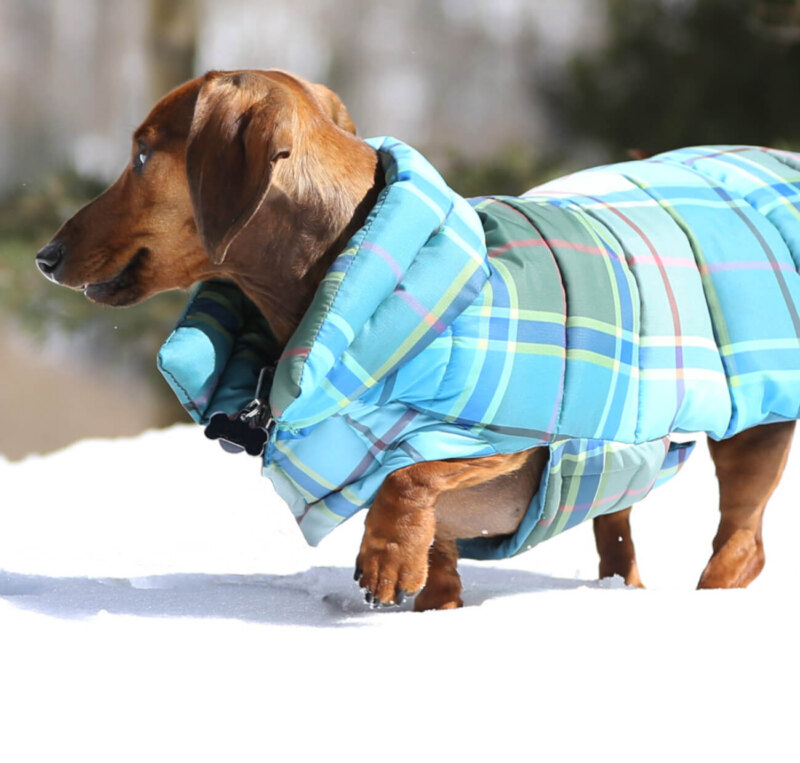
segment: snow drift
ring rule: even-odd
[[[598,583],[591,526],[583,525],[509,561],[463,565],[464,610],[415,614],[408,603],[399,609],[369,611],[351,577],[361,525],[354,518],[314,550],[306,546],[287,508],[277,499],[252,458],[226,455],[192,426],[179,426],[126,440],[83,441],[61,452],[12,464],[0,459],[0,677],[0,757],[13,763],[74,758],[86,761],[294,761],[367,756],[383,761],[437,758],[571,760],[784,759],[796,753],[794,725],[798,708],[797,587],[800,577],[798,498],[800,456],[795,453],[765,515],[766,570],[748,590],[695,592],[693,588],[708,556],[717,518],[713,466],[700,445],[680,475],[633,510],[634,535],[646,591],[627,589],[619,579]]]

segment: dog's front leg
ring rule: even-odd
[[[462,585],[460,576],[457,570],[458,552],[456,541],[436,537],[429,553],[429,564],[427,580],[424,588],[414,599],[414,611],[454,609],[464,606],[461,597]]]
[[[401,603],[406,595],[416,593],[426,582],[428,571],[428,554],[435,535],[435,502],[438,492],[431,485],[429,464],[419,464],[393,472],[384,481],[365,520],[365,532],[356,564],[356,578],[365,592],[366,600],[372,605]]]
[[[437,532],[436,501],[442,493],[475,486],[519,470],[527,463],[530,451],[450,461],[421,462],[393,472],[384,481],[366,518],[364,536],[356,565],[356,579],[365,590],[367,601],[373,605],[399,603],[408,594],[414,594],[427,583],[431,560],[429,551]],[[436,594],[432,592],[416,609],[447,608],[460,605],[460,584],[456,570],[457,550],[453,541],[459,537],[474,537],[474,533],[463,534],[446,526],[453,523],[450,517],[442,520],[447,533],[438,539],[439,549],[434,549],[433,560]],[[453,583],[458,581],[458,591],[453,591]]]

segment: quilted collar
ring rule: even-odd
[[[356,233],[328,271],[310,307],[288,345],[277,367],[270,402],[279,427],[295,429],[314,425],[347,407],[430,344],[476,297],[489,275],[485,238],[478,216],[465,200],[451,190],[422,154],[394,138],[377,138],[366,141],[379,152],[387,183],[363,227]]]

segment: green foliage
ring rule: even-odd
[[[31,188],[24,187],[1,201],[0,208],[0,242],[10,238],[20,238],[34,240],[48,240],[60,226],[62,222],[72,215],[77,209],[102,191],[106,184],[95,179],[83,177],[70,169],[51,176],[41,187]]]
[[[520,195],[532,187],[561,174],[565,171],[557,158],[551,156],[547,158],[535,158],[528,149],[518,146],[506,146],[494,155],[486,159],[476,161],[474,157],[452,152],[444,176],[449,186],[463,196],[468,197],[492,195]]]
[[[560,120],[575,138],[588,140],[605,148],[616,159],[632,148],[651,153],[691,144],[742,143],[790,147],[800,147],[800,45],[795,24],[798,15],[796,3],[735,0],[606,0],[609,34],[607,42],[597,51],[580,55],[572,61],[561,86],[550,86],[549,95]]]

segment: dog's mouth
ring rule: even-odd
[[[85,284],[79,288],[89,300],[93,302],[113,306],[123,306],[136,302],[142,291],[139,276],[149,257],[150,251],[144,247],[137,250],[129,262],[110,280]]]

